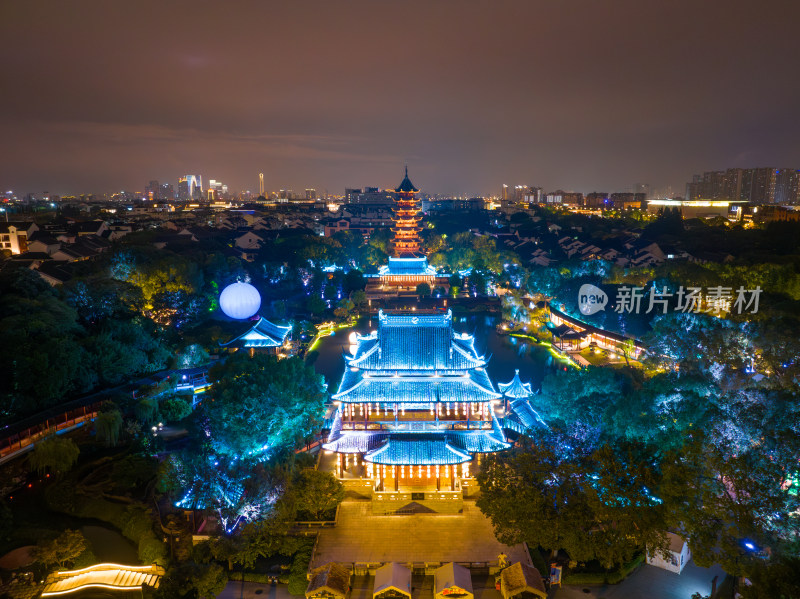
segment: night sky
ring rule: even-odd
[[[681,194],[692,173],[735,166],[800,166],[800,34],[800,4],[796,1],[618,0],[424,1],[151,2],[6,0],[0,4],[0,134],[0,187],[19,193],[142,190],[150,179],[176,184],[179,174],[194,173],[226,182],[233,190],[256,189],[262,171],[269,190],[314,188],[341,195],[345,186],[397,186],[407,161],[413,182],[428,193],[497,194],[502,183],[539,185],[547,189],[625,191],[638,181]]]

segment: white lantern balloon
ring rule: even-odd
[[[231,318],[241,320],[249,318],[257,313],[261,304],[261,298],[259,292],[251,284],[240,282],[236,282],[226,287],[222,292],[219,299],[220,307],[225,314]]]

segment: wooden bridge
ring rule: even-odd
[[[48,576],[41,597],[69,594],[91,588],[96,588],[119,591],[141,590],[145,585],[157,589],[161,578],[165,572],[163,568],[154,564],[149,566],[130,566],[107,563],[102,563],[78,570],[56,572]]]

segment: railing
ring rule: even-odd
[[[35,443],[51,435],[60,433],[83,425],[94,420],[100,407],[100,402],[91,405],[73,409],[46,419],[42,423],[22,430],[3,439],[0,448],[0,460],[32,447]]]
[[[487,430],[492,430],[492,425],[490,421],[465,420],[459,421],[446,420],[441,420],[437,423],[434,421],[424,421],[420,422],[402,421],[395,422],[391,421],[379,422],[361,421],[356,420],[352,421],[342,421],[342,430],[377,430],[419,432],[428,431],[432,431]]]
[[[508,418],[503,418],[501,424],[502,428],[510,430],[515,432],[519,434],[524,434],[527,430],[525,426],[515,421]]]

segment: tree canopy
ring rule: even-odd
[[[245,456],[269,452],[273,449],[292,444],[304,438],[319,425],[325,398],[325,389],[322,378],[299,358],[278,359],[274,356],[258,354],[251,358],[244,352],[238,352],[210,371],[212,383],[211,400],[203,403],[203,412],[207,418],[210,440],[215,452],[230,456]]]

